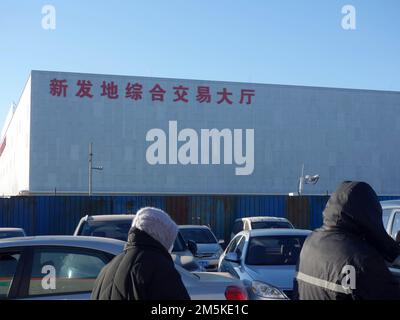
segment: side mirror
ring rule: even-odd
[[[219,245],[222,245],[226,242],[222,239],[220,239],[218,242]]]
[[[399,230],[396,234],[395,239],[396,242],[399,243],[400,243],[400,232]]]
[[[237,254],[238,253],[232,252],[230,253],[229,253],[223,258],[227,261],[236,263],[240,263],[240,259]]]
[[[190,252],[191,252],[193,256],[196,256],[197,254],[197,244],[192,240],[188,240],[187,245]]]

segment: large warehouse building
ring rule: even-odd
[[[398,139],[400,135],[400,92],[394,92],[240,83],[56,72],[32,71],[17,105],[12,108],[1,133],[0,150],[0,195],[41,194],[87,194],[89,167],[88,163],[89,143],[93,144],[93,166],[100,166],[104,169],[93,171],[93,194],[286,194],[296,190],[303,163],[306,173],[321,175],[318,183],[305,189],[307,194],[325,194],[333,191],[340,180],[351,179],[368,181],[381,195],[400,194],[400,151]]]

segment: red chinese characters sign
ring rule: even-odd
[[[252,105],[255,95],[255,90],[246,88],[234,91],[225,87],[220,88],[213,92],[209,86],[204,86],[190,87],[181,84],[167,88],[157,83],[145,89],[143,84],[137,82],[133,83],[129,82],[124,85],[121,89],[118,84],[113,81],[102,81],[99,86],[100,96],[106,99],[115,100],[124,98],[136,101],[142,100],[146,94],[152,101],[165,102],[167,93],[171,95],[171,102],[183,104],[187,104],[191,102],[189,97],[189,93],[193,92],[193,102],[204,104],[208,104],[214,102],[219,105],[231,105],[235,104],[248,105]],[[94,95],[91,90],[95,88],[90,80],[84,79],[80,79],[72,86],[69,85],[67,79],[51,79],[49,85],[49,92],[51,96],[58,97],[67,97],[70,91],[74,90],[73,93],[76,97],[83,99],[92,99]],[[122,91],[120,96],[120,90]]]

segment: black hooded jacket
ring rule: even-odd
[[[172,258],[166,249],[157,241],[150,236],[145,232],[138,229],[132,229],[129,234],[128,241],[124,251],[103,268],[95,282],[92,294],[91,299],[96,300],[189,300],[190,298],[178,272],[175,268]]]
[[[389,236],[384,228],[382,220],[382,209],[375,192],[368,184],[361,182],[343,182],[330,198],[323,213],[323,226],[315,231],[306,239],[301,252],[294,286],[297,291],[297,298],[304,300],[379,299],[400,299],[400,286],[388,270],[385,260],[392,263],[400,254],[400,246]]]

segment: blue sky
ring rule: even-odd
[[[191,1],[165,0],[145,1],[127,0],[99,1],[89,0],[71,1],[1,0],[0,6],[0,128],[12,101],[17,102],[29,73],[31,69],[199,79],[372,89],[400,91],[400,1],[396,0],[301,0],[217,0]],[[349,4],[356,8],[357,18],[356,30],[346,31],[341,27],[342,7]],[[56,29],[52,31],[42,29],[42,7],[48,3],[56,8]]]

